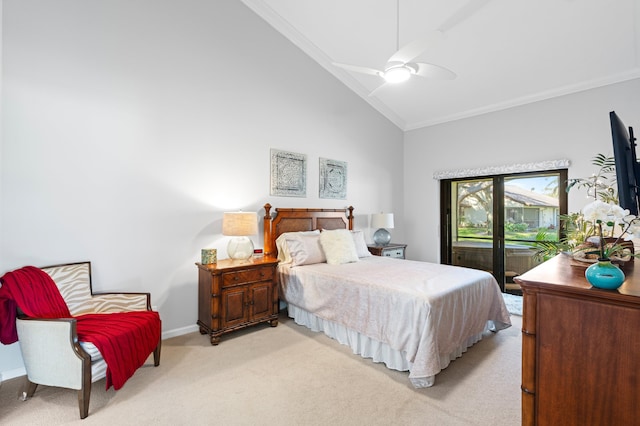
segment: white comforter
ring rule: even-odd
[[[280,265],[278,269],[281,291],[280,298],[325,320],[334,322],[387,345],[403,354],[411,366],[409,379],[433,376],[446,366],[439,361],[452,354],[471,337],[482,333],[490,325],[497,331],[511,326],[510,318],[498,285],[493,276],[486,272],[465,268],[431,263],[372,256],[353,263],[338,265],[323,263],[301,266]]]

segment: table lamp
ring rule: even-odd
[[[258,233],[258,228],[257,213],[249,212],[226,212],[223,216],[222,234],[226,236],[233,236],[228,244],[227,249],[228,256],[232,259],[248,259],[253,255],[254,247],[252,240],[247,237]]]
[[[390,233],[384,228],[393,229],[394,227],[394,219],[392,213],[381,213],[377,214],[371,214],[371,228],[378,228],[373,235],[373,240],[376,245],[380,246],[384,246],[388,245],[391,239]]]

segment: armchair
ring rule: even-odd
[[[27,377],[26,389],[23,393],[23,401],[33,395],[38,385],[56,386],[78,390],[80,418],[87,418],[92,383],[107,376],[107,388],[113,385],[117,391],[153,351],[154,366],[159,366],[161,346],[160,320],[158,314],[151,310],[150,293],[93,293],[91,287],[91,262],[82,262],[40,268],[53,279],[70,313],[70,318],[39,318],[19,313],[16,323],[17,335],[24,361]],[[110,349],[117,339],[125,339],[116,351]],[[130,360],[120,360],[123,349],[130,356]],[[108,344],[100,344],[103,334],[107,334]]]

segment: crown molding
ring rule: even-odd
[[[420,122],[411,123],[406,126],[405,131],[428,127],[444,123],[472,117],[524,105],[559,97],[610,85],[640,78],[640,67],[627,72],[575,84],[518,98],[500,103],[498,103],[452,115],[440,117]]]

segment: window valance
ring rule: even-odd
[[[539,171],[555,170],[570,167],[570,160],[566,159],[560,159],[558,160],[550,160],[532,163],[525,163],[506,165],[451,170],[441,171],[435,171],[433,175],[434,179],[439,180],[470,177],[507,174],[520,173]]]

